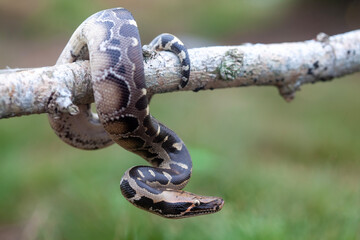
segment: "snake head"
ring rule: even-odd
[[[214,213],[221,210],[224,204],[224,200],[223,199],[218,197],[202,196],[196,196],[192,201],[192,203],[183,214],[182,217],[188,217],[207,214]]]
[[[169,201],[166,207],[162,209],[162,213],[158,215],[168,218],[182,218],[195,216],[209,214],[217,212],[221,210],[224,204],[224,199],[217,197],[206,196],[202,196],[196,195],[192,193],[176,190],[178,191],[171,191],[172,193],[176,192],[174,201]],[[168,198],[169,200],[172,198]],[[165,213],[168,212],[169,214]]]
[[[175,219],[195,216],[214,213],[221,210],[225,201],[221,198],[215,197],[201,196],[191,193],[180,190],[167,190],[159,194],[154,198],[150,198],[145,196],[140,196],[142,197],[132,199],[128,199],[131,203],[138,207],[157,215],[167,218]]]

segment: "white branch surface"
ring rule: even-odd
[[[303,84],[329,80],[360,71],[360,30],[354,31],[329,37],[325,34],[321,33],[312,40],[302,42],[271,44],[247,44],[235,46],[212,47],[189,49],[191,64],[191,72],[189,84],[182,90],[190,90],[194,91],[223,88],[257,85],[276,86],[283,97],[288,101],[292,99],[296,90]],[[93,96],[89,62],[84,61],[74,63],[34,69],[13,69],[0,70],[0,118],[4,118],[38,113],[52,113],[56,111],[67,111],[73,114],[78,113],[75,105],[93,102]],[[180,80],[180,68],[179,61],[176,56],[168,52],[161,52],[145,60],[145,67],[146,83],[149,95],[167,92],[178,91],[177,87]]]

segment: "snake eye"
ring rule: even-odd
[[[199,206],[200,205],[200,201],[196,199],[195,201],[194,199],[194,204],[195,206]]]

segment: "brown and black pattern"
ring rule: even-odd
[[[88,18],[75,32],[59,58],[57,64],[76,61],[78,59],[89,59],[91,68],[95,102],[99,120],[91,113],[89,105],[80,106],[81,113],[75,117],[64,113],[56,118],[49,116],[51,125],[60,138],[72,146],[84,149],[94,149],[104,147],[114,142],[147,160],[153,166],[136,166],[126,171],[120,183],[121,192],[128,201],[138,207],[167,218],[180,218],[216,212],[223,206],[222,198],[199,196],[182,190],[190,179],[192,171],[192,163],[190,155],[182,140],[171,130],[166,127],[150,115],[148,98],[146,90],[143,60],[141,44],[137,25],[130,12],[122,8],[101,11]],[[153,40],[149,46],[153,50],[167,50],[173,52],[179,57],[182,67],[182,79],[178,87],[185,87],[189,79],[190,73],[190,59],[186,48],[180,40],[171,34],[162,34]]]
[[[163,33],[155,38],[147,47],[150,49],[159,51],[161,50],[165,50],[170,51],[176,54],[179,58],[182,68],[181,75],[182,73],[182,79],[179,85],[179,88],[183,88],[187,85],[190,75],[190,60],[189,55],[187,49],[183,43],[175,36],[167,33]]]

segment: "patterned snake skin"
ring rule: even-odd
[[[224,202],[221,198],[196,195],[182,190],[190,179],[192,168],[192,163],[189,153],[181,139],[174,132],[163,125],[149,114],[149,101],[146,89],[143,62],[143,55],[137,25],[130,12],[122,8],[116,8],[102,11],[91,16],[79,26],[64,49],[56,64],[61,64],[81,60],[90,59],[94,96],[98,117],[90,111],[90,105],[79,106],[80,113],[74,116],[64,113],[49,116],[50,123],[56,134],[65,142],[75,147],[83,149],[96,149],[105,147],[115,142],[127,150],[137,154],[149,162],[152,166],[137,166],[127,170],[120,182],[120,189],[125,198],[135,206],[167,218],[180,218],[216,212],[222,208]],[[153,40],[148,47],[153,50],[168,50],[174,53],[179,57],[182,67],[182,80],[179,85],[180,89],[188,83],[190,71],[190,61],[187,50],[181,41],[171,34],[162,34]]]

